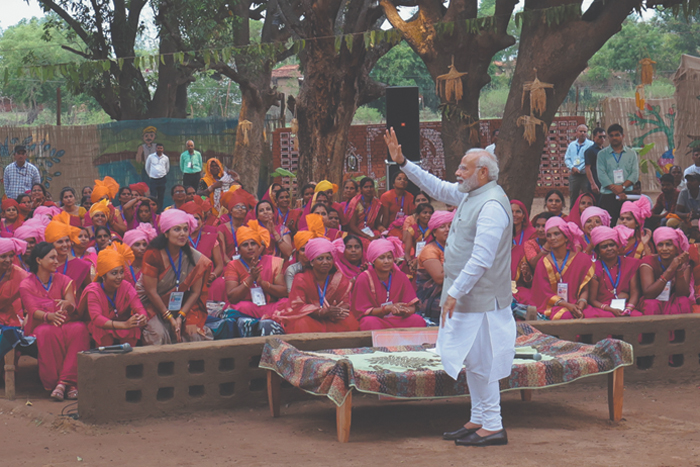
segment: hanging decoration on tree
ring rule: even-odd
[[[253,126],[252,122],[251,122],[247,120],[242,120],[244,121],[239,122],[239,125],[243,134],[243,144],[244,146],[248,146],[250,141],[249,140],[249,131],[251,131]]]
[[[651,85],[653,81],[654,65],[657,63],[648,57],[638,61],[641,68],[641,85]]]
[[[458,71],[454,65],[454,56],[452,56],[452,63],[449,67],[449,73],[436,77],[436,94],[442,99],[447,102],[452,102],[457,103],[463,98],[463,90],[462,77],[468,74],[467,72],[462,73]]]
[[[298,144],[297,134],[299,129],[299,125],[297,117],[297,108],[295,104],[294,109],[294,114],[293,118],[290,123],[291,129],[291,137],[293,140],[294,151],[298,152],[299,149]]]
[[[546,89],[553,89],[554,85],[539,81],[537,74],[537,68],[533,68],[535,74],[534,81],[524,82],[521,102],[521,106],[524,106],[526,94],[529,93],[529,97],[530,115],[523,115],[518,118],[517,123],[517,127],[524,127],[524,131],[523,136],[530,146],[537,140],[537,127],[540,126],[545,134],[547,130],[545,122],[535,117],[535,113],[540,117],[546,109],[547,103]]]
[[[635,104],[637,108],[641,111],[643,111],[645,107],[645,86],[643,85],[638,85],[637,87],[636,85],[635,98]]]
[[[523,115],[518,118],[517,123],[517,127],[524,127],[524,132],[523,136],[530,146],[536,141],[537,136],[536,132],[537,126],[541,126],[544,132],[546,128],[545,122],[533,116],[529,115]]]
[[[529,98],[531,113],[533,117],[536,113],[539,117],[543,114],[547,106],[547,102],[546,89],[553,89],[554,84],[544,83],[539,80],[537,76],[537,68],[533,68],[535,75],[534,80],[524,83],[521,101],[521,106],[524,106],[524,103],[526,95],[529,91]]]

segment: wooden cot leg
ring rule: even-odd
[[[342,443],[347,443],[349,440],[351,424],[352,406],[352,389],[341,406],[336,407],[336,420],[338,441]]]
[[[608,375],[608,396],[609,416],[611,421],[620,421],[622,418],[622,414],[624,391],[624,367],[618,368]]]
[[[4,360],[4,369],[5,397],[9,400],[15,400],[15,351],[16,350],[12,349],[5,355]]]
[[[280,415],[281,391],[281,377],[275,372],[267,369],[267,383],[268,399],[270,411],[273,418],[278,418]]]
[[[521,400],[524,401],[528,402],[532,400],[533,390],[529,389],[522,389],[524,390],[520,390]]]

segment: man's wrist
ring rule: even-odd
[[[403,158],[402,162],[396,164],[398,165],[398,166],[402,168],[405,167],[408,161],[408,160],[404,155]]]

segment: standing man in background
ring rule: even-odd
[[[41,180],[40,173],[36,166],[26,161],[27,157],[26,147],[22,145],[17,145],[14,149],[14,154],[15,162],[12,163],[5,167],[3,179],[5,192],[6,196],[11,199],[16,199],[20,194],[29,192],[34,184],[40,184]]]
[[[614,123],[608,127],[607,134],[610,145],[598,152],[597,161],[597,172],[601,185],[601,197],[598,205],[610,213],[612,226],[616,225],[622,204],[627,200],[627,194],[631,194],[635,185],[639,180],[639,161],[636,152],[623,144],[624,136],[624,131],[621,125]]]
[[[588,132],[588,127],[584,124],[577,126],[577,139],[569,144],[565,157],[565,163],[569,171],[570,206],[573,206],[580,193],[586,191],[586,187],[588,180],[585,169],[585,151],[595,143],[587,138]]]
[[[170,169],[170,165],[168,156],[164,154],[164,147],[162,143],[157,143],[155,153],[149,155],[146,161],[145,170],[149,178],[150,191],[152,196],[157,196],[158,212],[162,212],[165,191],[167,179],[167,175]]]
[[[598,201],[600,197],[600,181],[598,180],[597,169],[597,160],[598,152],[603,148],[607,136],[605,130],[597,126],[593,131],[592,135],[594,144],[589,147],[585,152],[585,171],[590,187],[591,192],[595,195]]]
[[[191,140],[186,141],[186,150],[180,156],[180,167],[183,174],[183,184],[185,187],[192,187],[196,190],[199,184],[203,167],[202,156],[200,152],[195,150],[195,143]]]

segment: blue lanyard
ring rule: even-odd
[[[74,257],[81,259],[83,259],[84,255],[80,257],[77,257],[77,256],[74,251],[74,249],[75,248],[71,247],[71,252]]]
[[[584,144],[578,145],[577,143],[576,147],[577,145],[577,156],[579,155],[580,151],[583,147],[585,143]]]
[[[242,257],[238,259],[241,262],[248,272],[250,272],[250,267]],[[254,281],[254,286],[257,287],[257,283],[258,282]]]
[[[136,276],[134,271],[133,266],[129,265],[130,270],[131,272],[132,278],[135,284],[137,281]]]
[[[175,265],[173,259],[170,253],[168,248],[166,246],[166,252],[168,256],[171,265],[176,274],[176,286],[179,287],[180,282],[180,278],[182,270],[182,251],[180,248],[179,255],[178,267],[176,270]]]
[[[404,210],[405,195],[401,197],[401,205],[400,212],[403,212]],[[398,204],[398,196],[395,197],[396,204]]]
[[[562,275],[562,271],[564,270],[570,254],[570,250],[567,250],[567,253],[562,264],[562,268],[559,268],[558,264],[553,252],[550,252],[551,257],[557,271],[561,279]]]
[[[362,203],[363,207],[365,210],[364,221],[365,227],[367,224],[368,217],[370,210],[371,206],[371,202],[370,201],[369,205],[365,208],[365,200],[363,194],[362,196]]]
[[[613,150],[612,153],[612,154],[617,164],[619,164],[623,151],[619,152],[619,158]]]
[[[236,231],[233,226],[232,221],[232,219],[229,220],[232,236],[234,241],[235,249],[235,253],[238,253],[238,245],[236,235]]]
[[[330,277],[330,273],[326,279],[323,290],[322,291],[319,285],[317,284],[318,295],[319,293],[320,306],[323,307],[325,302],[325,298]]]
[[[101,284],[100,284],[103,291],[109,302],[112,306],[114,310],[115,317],[118,316],[117,306],[116,303],[116,299],[117,291],[115,291],[113,299],[112,297],[111,297],[107,294],[103,283]]]
[[[607,275],[613,288],[613,293],[617,299],[617,294],[616,290],[619,284],[621,275],[621,260],[618,255],[617,262],[617,274],[616,279],[617,280],[613,281],[612,276],[604,260],[602,264]]]
[[[47,285],[44,285],[42,281],[35,275],[35,276],[42,286],[46,291],[48,293],[50,289],[53,277],[53,273],[52,275],[51,273],[49,281]]]
[[[2,275],[1,277],[0,275],[0,281],[1,283],[4,278],[7,272],[6,270]]]
[[[442,252],[444,253],[445,250],[443,246],[436,240],[435,242]]]
[[[513,244],[516,245],[522,245],[523,241],[524,234],[524,230],[521,230],[521,234],[520,237],[519,242],[515,242],[517,241],[514,239],[513,240]]]
[[[427,227],[426,229],[424,229],[419,225],[421,224],[417,224],[418,227],[421,232],[422,236],[421,237],[422,240],[425,240],[426,232],[428,231]]]
[[[388,284],[382,281],[380,281],[387,291],[386,299],[385,303],[388,303],[390,300],[390,291],[392,282],[393,274],[390,274],[389,277]]]
[[[662,269],[662,272],[665,272],[667,268],[667,267],[664,266],[661,260],[660,256],[657,256],[657,258],[659,262]]]
[[[65,276],[67,271],[68,258],[66,258],[66,260],[64,264],[63,273]]]
[[[286,225],[287,220],[290,212],[290,210],[288,210],[286,216],[285,215],[282,224]],[[282,213],[280,209],[278,207],[278,213],[280,218],[282,217]]]
[[[350,201],[346,201],[344,210],[344,214],[347,214],[347,209],[348,211]]]
[[[193,242],[191,237],[189,237],[190,244],[191,244],[193,248],[197,249],[198,246],[200,242],[202,233],[202,229],[200,229],[197,239],[196,243]]]
[[[28,271],[30,270],[29,268],[24,261],[22,257],[22,255],[18,255],[19,260],[24,270]]]
[[[584,238],[587,244],[590,244],[590,241],[586,233],[584,231]]]
[[[639,243],[639,241],[637,240],[632,250],[631,250],[625,254],[625,257],[629,257],[631,254],[635,253]]]

